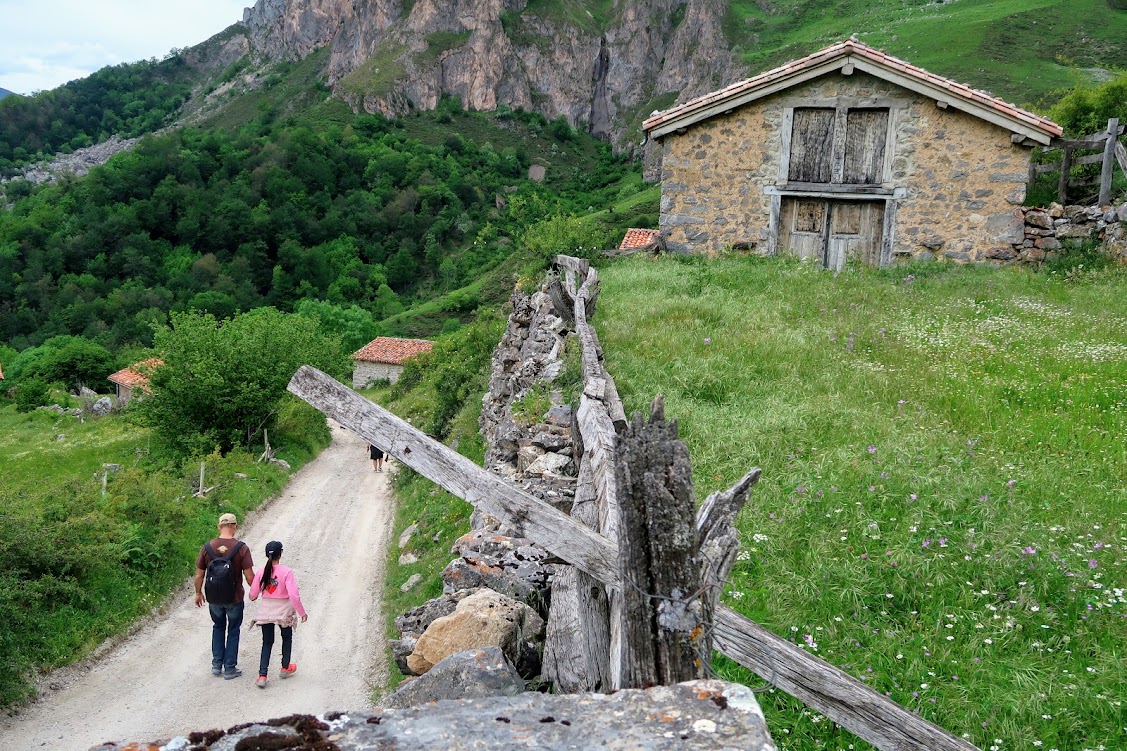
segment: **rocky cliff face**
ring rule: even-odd
[[[727,0],[616,0],[603,17],[593,15],[599,4],[562,0],[530,6],[525,0],[260,0],[243,15],[251,47],[260,57],[297,60],[324,46],[332,47],[327,82],[358,110],[397,115],[411,108],[433,109],[442,95],[458,95],[467,108],[491,110],[502,105],[536,111],[551,119],[562,115],[572,124],[622,146],[638,136],[641,121],[654,109],[696,96],[748,75],[731,53],[721,27]]]

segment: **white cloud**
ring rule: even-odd
[[[184,2],[154,2],[150,0],[44,0],[33,2],[26,0],[0,0],[0,87],[24,94],[56,87],[71,80],[85,76],[106,65],[164,56],[173,48],[187,47],[200,43],[240,19],[247,0],[188,0]]]

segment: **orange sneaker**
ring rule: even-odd
[[[281,668],[281,678],[287,678],[295,674],[298,666],[296,662],[292,662],[286,667]]]
[[[258,688],[262,689],[266,688],[268,679],[266,675],[261,675],[256,678],[255,684]]]

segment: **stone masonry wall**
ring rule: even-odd
[[[385,380],[395,384],[402,372],[404,366],[384,363],[377,363],[358,360],[354,361],[353,388],[363,388],[374,382]]]
[[[878,78],[857,72],[848,77],[834,72],[692,126],[684,134],[664,136],[661,212],[661,229],[671,251],[716,253],[727,246],[756,248],[759,253],[767,253],[771,199],[763,187],[780,183],[784,110],[806,100],[845,97],[877,97],[894,100],[893,135],[888,157],[892,162],[892,180],[883,187],[907,189],[905,198],[898,200],[893,240],[893,258],[945,258],[959,262],[984,260],[990,248],[1023,242],[1023,222],[1019,208],[1024,200],[1030,149],[1012,144],[1009,131],[953,109],[940,110],[933,101]]]

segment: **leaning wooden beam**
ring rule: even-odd
[[[618,579],[617,549],[613,544],[542,500],[523,492],[427,435],[318,370],[307,365],[299,368],[288,385],[288,390],[356,434],[379,446],[398,460],[459,497],[490,514],[522,528],[526,536],[542,545],[550,552],[604,582],[616,583]]]
[[[719,651],[883,751],[979,751],[976,747],[916,715],[833,666],[801,649],[725,606],[718,608],[713,634],[714,643]]]

